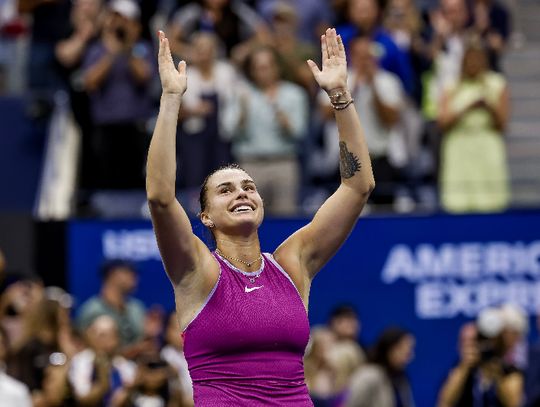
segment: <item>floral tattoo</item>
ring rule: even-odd
[[[342,178],[347,179],[352,177],[357,172],[361,170],[361,164],[356,156],[348,150],[345,142],[339,142],[340,152],[340,173]]]

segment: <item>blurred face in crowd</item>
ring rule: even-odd
[[[194,38],[192,42],[193,49],[197,51],[194,54],[194,63],[199,66],[204,67],[212,65],[216,57],[217,49],[217,39],[213,34],[207,33],[202,32],[197,34]]]
[[[357,339],[360,326],[359,320],[356,316],[351,314],[352,315],[344,315],[338,316],[333,318],[330,324],[330,328],[338,340],[353,340],[353,341]]]
[[[443,14],[446,19],[450,24],[454,30],[458,30],[463,28],[467,25],[468,15],[467,7],[464,0],[441,0],[441,7]]]
[[[378,17],[379,13],[379,8],[376,0],[350,0],[348,9],[349,13],[349,18],[352,23],[364,30],[370,30],[374,28],[377,22]]]
[[[279,69],[274,55],[270,50],[262,49],[257,51],[252,55],[249,68],[251,77],[256,85],[261,88],[265,88],[276,83],[279,79]]]
[[[407,365],[411,362],[414,357],[414,352],[415,340],[412,335],[406,335],[396,344],[390,349],[388,356],[388,360],[393,369],[397,371],[401,371],[405,369]]]
[[[352,40],[350,47],[350,54],[351,64],[359,76],[371,76],[377,71],[377,61],[374,52],[375,52],[374,45],[368,38],[360,38]]]
[[[120,343],[117,326],[114,320],[108,316],[100,316],[94,320],[87,330],[87,340],[91,348],[98,353],[103,353],[110,356],[114,355]]]
[[[240,226],[246,226],[250,229],[257,227],[261,224],[264,214],[263,202],[257,190],[253,179],[244,171],[240,169],[224,169],[213,174],[208,180],[205,194],[207,202],[204,208],[202,208],[201,219],[206,226],[210,226],[210,222],[218,230],[227,233],[227,230],[235,229]]]
[[[101,10],[102,6],[102,0],[76,0],[73,5],[77,8],[77,12],[78,12],[85,16],[89,18],[94,18],[98,16]]]
[[[487,67],[487,58],[486,54],[484,50],[480,48],[470,48],[465,51],[463,59],[463,64],[462,68],[463,72],[463,76],[467,78],[475,78],[486,71]]]
[[[296,13],[293,7],[286,5],[282,5],[279,9],[275,11],[272,20],[272,26],[275,34],[281,37],[285,37],[290,36],[294,37],[297,29],[297,18]]]
[[[130,294],[136,289],[138,281],[137,275],[134,271],[127,267],[118,267],[113,270],[111,270],[107,279],[107,283],[113,285],[124,294],[126,295]]]

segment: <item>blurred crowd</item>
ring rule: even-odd
[[[174,312],[167,312],[157,305],[147,308],[133,294],[137,285],[137,270],[133,263],[119,260],[106,261],[99,270],[102,280],[101,288],[94,296],[81,303],[59,287],[45,287],[39,278],[5,272],[5,261],[0,254],[0,405],[48,407],[67,406],[180,407],[193,405],[192,385],[183,351],[183,336]],[[398,326],[388,326],[369,344],[360,342],[362,326],[357,310],[346,303],[333,309],[325,325],[313,326],[305,356],[305,379],[315,407],[415,407],[415,392],[423,388],[411,386],[407,369],[417,353],[422,360],[422,349],[415,350],[415,333]],[[540,405],[540,343],[528,343],[529,320],[520,308],[510,303],[482,310],[476,320],[463,325],[457,337],[456,350],[440,349],[457,355],[456,362],[445,379],[441,378],[437,407],[536,407]],[[540,331],[540,314],[536,328]]]
[[[317,88],[305,60],[320,61],[319,36],[327,26],[335,26],[347,46],[350,88],[364,128],[378,185],[371,197],[372,209],[381,208],[405,212],[418,208],[440,208],[453,212],[504,210],[510,202],[504,135],[509,116],[508,86],[500,64],[511,34],[511,17],[502,0],[250,0],[160,0],[4,0],[0,2],[0,92],[30,95],[33,117],[50,115],[52,95],[60,89],[69,94],[73,117],[83,137],[78,183],[82,198],[88,191],[144,188],[144,160],[161,93],[156,64],[156,29],[163,29],[169,37],[175,60],[188,61],[188,86],[179,115],[178,140],[179,168],[177,182],[188,210],[197,213],[196,191],[210,170],[234,159],[256,178],[268,211],[278,216],[313,212],[339,183],[337,131],[329,101]]]

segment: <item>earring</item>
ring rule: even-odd
[[[211,220],[208,224],[209,229],[210,228],[213,228],[215,225]]]

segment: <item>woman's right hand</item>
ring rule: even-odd
[[[163,94],[177,95],[182,96],[186,90],[187,86],[187,82],[186,65],[185,61],[180,61],[177,69],[175,66],[172,57],[168,40],[163,32],[160,30],[158,34],[159,38],[159,47],[158,60],[160,80],[161,80]]]

